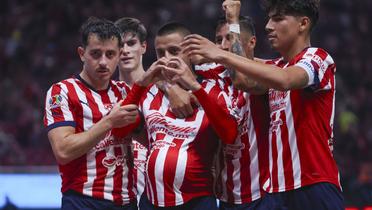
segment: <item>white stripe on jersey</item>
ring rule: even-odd
[[[278,175],[278,183],[279,189],[285,189],[285,182],[284,167],[283,150],[281,138],[281,128],[277,129],[276,136],[277,154],[278,155],[277,160],[277,168],[278,172],[277,177]],[[277,120],[280,119],[280,111],[276,113],[276,118]]]
[[[293,119],[293,115],[291,111],[292,109],[292,105],[290,102],[290,91],[287,97],[288,97],[288,104],[286,107],[285,113],[288,130],[288,135],[289,145],[291,153],[291,157],[294,183],[295,188],[301,186],[301,168],[300,161],[297,144],[297,140]]]
[[[239,158],[232,160],[233,168],[233,174],[232,174],[234,186],[233,192],[234,200],[237,201],[241,201],[241,188],[240,173],[240,169],[241,167],[240,162],[240,158]],[[240,151],[237,151],[237,156],[241,157],[242,155],[242,150],[238,150]],[[241,138],[239,138],[239,142],[238,140],[239,144],[241,144]],[[234,178],[237,177],[239,178]],[[246,144],[245,146],[247,146]]]
[[[249,112],[248,121],[249,142],[250,144],[249,152],[250,156],[250,172],[251,186],[251,190],[252,196],[251,194],[252,201],[253,201],[261,197],[260,191],[261,187],[260,186],[259,179],[261,175],[261,172],[259,168],[258,152],[257,135],[256,137],[255,127],[252,118],[251,112]]]

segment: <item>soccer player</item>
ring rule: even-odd
[[[217,183],[217,196],[220,201],[220,210],[235,209],[266,209],[265,205],[261,204],[261,199],[264,195],[263,186],[264,182],[268,177],[268,137],[269,115],[268,101],[267,94],[261,95],[254,95],[251,93],[262,93],[262,91],[256,82],[250,80],[239,72],[228,70],[228,76],[224,79],[230,78],[234,84],[228,89],[234,92],[236,88],[244,90],[249,92],[238,91],[240,92],[230,94],[236,100],[245,102],[241,109],[244,120],[243,129],[234,144],[223,144],[221,162],[221,171],[219,179]],[[252,59],[254,55],[254,49],[256,42],[255,31],[252,19],[248,17],[239,17],[240,33],[236,33],[229,29],[230,24],[226,18],[219,20],[216,28],[215,43],[221,49],[228,51],[232,51],[236,54]],[[225,10],[233,9],[234,5],[233,2],[225,1],[224,6]]]
[[[227,143],[234,141],[237,135],[237,123],[227,110],[222,108],[218,103],[222,103],[226,107],[229,99],[214,80],[204,80],[201,86],[197,81],[198,88],[193,93],[201,104],[194,104],[192,116],[184,118],[177,118],[171,111],[169,107],[169,98],[155,85],[151,86],[143,101],[140,105],[142,109],[151,146],[150,154],[148,159],[147,172],[148,181],[146,186],[148,198],[154,206],[154,209],[216,209],[216,199],[213,194],[213,182],[212,167],[217,148],[218,138]],[[155,47],[158,59],[166,62],[166,66],[181,66],[185,69],[191,69],[191,62],[182,52],[180,45],[183,39],[190,31],[180,23],[169,23],[160,28],[155,39]],[[164,74],[166,78],[173,75]],[[185,88],[189,90],[190,86]]]
[[[338,169],[332,154],[333,146],[333,124],[335,101],[335,76],[336,66],[331,56],[323,49],[311,46],[310,37],[311,31],[315,25],[318,18],[319,0],[266,0],[265,5],[269,18],[266,28],[269,40],[273,48],[279,52],[282,57],[263,64],[238,56],[220,49],[208,40],[198,35],[188,36],[183,44],[186,52],[191,56],[197,55],[224,64],[256,81],[269,87],[270,116],[271,120],[269,133],[270,141],[270,177],[265,184],[265,190],[270,193],[263,199],[273,205],[272,209],[343,209],[343,199],[340,186]],[[236,19],[240,13],[229,14]]]
[[[147,33],[145,26],[137,19],[129,17],[124,17],[115,21],[115,25],[120,29],[123,41],[123,46],[118,67],[119,71],[119,80],[124,82],[125,86],[132,87],[134,82],[143,76],[145,72],[142,62],[143,55],[146,51],[147,45],[146,41]],[[148,151],[148,142],[147,138],[144,134],[143,130],[137,135],[133,134],[128,136],[132,142],[133,160],[134,161],[133,168],[133,176],[134,178],[133,183],[139,204],[140,209],[144,204],[141,200],[141,196],[144,191],[145,183],[145,174]]]
[[[142,57],[146,51],[147,45],[146,39],[147,37],[147,32],[145,26],[137,19],[129,17],[124,17],[117,20],[114,24],[121,30],[123,41],[123,46],[118,67],[119,71],[119,80],[124,81],[125,85],[132,87],[135,81],[141,78],[145,72],[142,63]],[[136,135],[129,136],[132,141],[132,146],[134,162],[133,174],[134,176],[134,187],[136,190],[140,209],[148,209],[147,202],[140,198],[144,190],[145,182],[145,174],[148,151],[148,141],[144,131],[143,131]],[[190,100],[192,96],[186,91],[182,89],[177,85],[175,85],[170,88],[165,87],[163,82],[159,81],[158,86],[166,93],[170,103],[170,108],[175,115],[180,118],[186,117],[192,114],[193,112]]]
[[[78,47],[78,53],[83,64],[82,70],[79,75],[62,81],[55,84],[48,90],[46,98],[44,123],[48,130],[48,137],[59,166],[62,180],[62,209],[137,209],[135,194],[133,190],[133,179],[129,169],[130,161],[130,145],[122,138],[117,138],[112,135],[114,128],[120,128],[128,133],[127,128],[132,128],[134,122],[138,122],[138,113],[136,104],[139,100],[135,95],[141,95],[147,85],[156,80],[160,75],[160,68],[152,68],[140,79],[136,81],[135,87],[128,93],[128,88],[121,88],[111,77],[115,70],[119,61],[120,51],[122,44],[120,30],[110,21],[90,17],[81,27],[82,39],[82,46]],[[134,104],[124,105],[132,100]],[[123,101],[124,95],[127,95]]]

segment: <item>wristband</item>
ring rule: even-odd
[[[232,33],[240,34],[240,25],[235,23],[233,24],[229,24],[229,32],[234,32]]]

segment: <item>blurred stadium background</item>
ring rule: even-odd
[[[79,41],[79,26],[89,16],[103,17],[112,20],[125,16],[136,17],[144,23],[149,32],[148,42],[149,48],[144,60],[146,68],[154,61],[153,37],[158,27],[169,21],[181,21],[191,28],[193,32],[198,33],[213,39],[216,19],[222,15],[220,0],[138,0],[134,1],[124,0],[52,0],[0,0],[0,6],[0,141],[0,209],[57,209],[60,202],[60,181],[55,161],[42,123],[44,99],[47,88],[53,83],[79,72],[81,67],[76,51]],[[335,147],[334,154],[340,170],[346,205],[352,209],[367,209],[372,203],[372,67],[372,37],[372,0],[321,0],[321,16],[318,24],[313,33],[312,45],[324,48],[331,53],[337,64],[337,86],[335,128]],[[275,57],[266,40],[264,31],[265,17],[257,0],[242,0],[242,14],[251,16],[255,20],[258,39],[256,50],[256,57],[269,58]]]

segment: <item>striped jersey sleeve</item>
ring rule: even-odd
[[[62,126],[70,126],[75,127],[76,123],[75,118],[72,112],[68,96],[68,91],[66,86],[62,83],[57,83],[52,86],[48,91],[46,96],[45,105],[44,125],[47,127],[47,130],[57,127]]]

